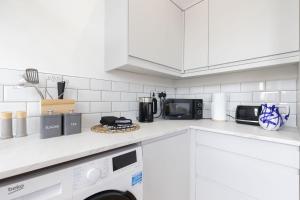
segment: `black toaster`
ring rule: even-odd
[[[259,125],[259,116],[261,112],[262,108],[261,106],[251,106],[239,105],[236,110],[236,114],[235,119],[236,117],[236,122],[242,124],[255,125]]]

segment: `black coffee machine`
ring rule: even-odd
[[[149,97],[140,97],[139,100],[139,122],[153,122],[154,120],[154,114],[158,113],[157,112],[157,100],[155,98]]]

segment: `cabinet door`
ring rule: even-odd
[[[208,31],[208,0],[205,0],[197,4],[189,9],[185,12],[185,60],[184,69],[189,70],[199,68],[208,67],[208,38],[209,40]]]
[[[210,23],[209,27],[210,31],[209,41],[210,45],[209,55],[210,59],[210,65],[215,65],[232,62],[274,55],[291,52],[299,50],[299,0],[214,0],[210,0],[209,9],[209,17]]]
[[[299,161],[299,148],[297,147],[269,142],[265,142],[258,140],[242,138],[226,135],[197,131],[197,143],[195,159],[196,171],[195,169],[196,179],[196,200],[220,200],[218,199],[230,200],[299,200],[299,164],[294,163],[292,159]]]
[[[129,0],[129,55],[135,57],[180,70],[183,68],[183,55],[184,23],[184,17],[183,12],[179,9],[169,0]]]
[[[144,200],[189,200],[190,182],[190,136],[188,133],[181,133],[181,134],[170,138],[162,139],[158,141],[154,141],[150,143],[143,144],[144,180]]]

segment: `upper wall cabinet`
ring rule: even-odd
[[[188,77],[250,69],[275,65],[299,62],[299,0],[190,0],[186,1],[176,0],[177,6],[170,0],[106,0],[105,25],[105,65],[108,70],[119,69],[141,73],[159,75],[163,74],[174,77]],[[186,9],[184,5],[189,5]]]
[[[184,24],[184,13],[169,0],[106,0],[106,21],[105,38],[106,48],[105,65],[108,70],[115,69],[120,69],[138,72],[158,73],[162,73],[175,76],[179,76],[182,71],[183,66]]]
[[[209,11],[210,28],[209,45],[209,61],[211,66],[240,61],[289,53],[294,52],[299,50],[299,0],[214,0],[210,0]]]
[[[208,0],[205,0],[188,9],[185,13],[185,51],[184,70],[191,70],[200,68],[207,69],[209,64],[208,61],[208,56],[209,42],[208,44],[209,37],[209,33],[208,26],[209,28],[208,19]]]
[[[129,0],[129,54],[132,56],[180,70],[182,70],[183,62],[183,45],[184,29],[183,31],[184,23],[184,13],[168,0]]]

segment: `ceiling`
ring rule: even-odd
[[[184,10],[194,5],[195,4],[199,3],[200,2],[204,0],[170,0],[174,3],[183,10]]]

